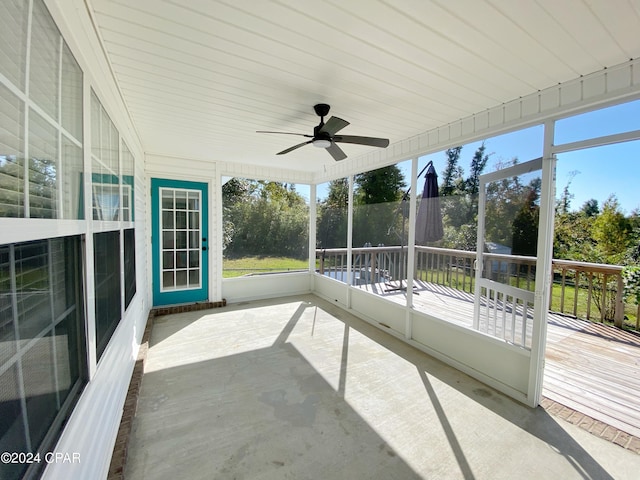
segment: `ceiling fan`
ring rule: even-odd
[[[313,107],[316,114],[321,117],[321,121],[314,129],[313,135],[285,132],[263,131],[257,131],[257,133],[266,133],[296,135],[306,137],[311,139],[281,151],[276,155],[281,155],[286,154],[303,146],[308,144],[312,144],[316,147],[326,149],[337,162],[348,157],[336,143],[347,143],[356,144],[386,148],[389,144],[389,140],[381,138],[344,135],[335,135],[350,123],[333,115],[325,124],[324,118],[328,113],[330,109],[329,104],[318,104]]]

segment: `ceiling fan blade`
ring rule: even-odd
[[[286,132],[268,131],[256,131],[256,133],[278,134],[282,134],[293,135],[308,137],[309,138],[314,138],[312,137],[314,136],[305,134],[297,133]]]
[[[322,127],[319,131],[321,133],[328,133],[331,137],[340,130],[349,125],[349,122],[334,116],[332,116]]]
[[[341,135],[337,135],[339,136],[334,136],[333,140],[336,142],[356,144],[386,148],[389,144],[389,140],[387,139],[372,137],[355,136]]]
[[[339,146],[332,142],[330,147],[326,147],[326,149],[336,161],[339,161],[344,159],[348,157],[347,156],[344,152]]]
[[[286,154],[303,146],[308,144],[312,143],[312,140],[309,141],[305,142],[304,142],[291,147],[278,153],[277,154],[277,155],[281,155]]]

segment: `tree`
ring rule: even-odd
[[[453,195],[455,190],[459,188],[463,174],[463,170],[458,164],[462,148],[462,146],[459,146],[446,150],[445,154],[447,158],[447,163],[445,169],[442,173],[442,180],[439,192],[441,196],[448,196]]]
[[[585,202],[581,207],[580,212],[587,217],[596,217],[600,212],[598,201],[594,199],[590,199]]]
[[[248,200],[251,193],[255,188],[254,184],[248,180],[233,177],[222,185],[223,223],[223,250],[224,252],[232,241],[236,231],[234,220],[236,220],[232,214],[232,210],[239,202]]]
[[[534,178],[524,191],[524,201],[512,224],[512,254],[517,255],[536,256],[537,250],[537,244],[540,209],[539,205],[541,186],[542,183],[541,178]]]
[[[556,215],[554,229],[554,258],[581,261],[594,261],[595,255],[592,253],[595,248],[595,243],[591,235],[591,219],[582,212],[569,212]]]
[[[317,213],[317,248],[342,248],[346,246],[347,234],[348,206],[348,200],[349,186],[347,178],[342,178],[329,182],[328,194],[326,199],[319,201]]]
[[[621,210],[620,204],[615,195],[611,195],[604,203],[602,211],[593,222],[592,227],[592,235],[598,246],[598,250],[602,256],[602,261],[605,263],[617,264],[622,262],[624,255],[628,246],[629,236],[631,232],[631,226],[629,221],[624,215]]]
[[[403,173],[397,165],[391,165],[389,166],[359,174],[355,176],[355,181],[356,185],[354,195],[356,204],[365,205],[385,203],[398,201],[402,195],[402,190],[406,185]]]
[[[479,178],[486,166],[488,155],[484,155],[485,147],[483,143],[476,151],[471,161],[470,173],[467,178],[463,180],[463,170],[458,164],[462,147],[456,147],[445,152],[447,157],[447,164],[442,174],[443,180],[440,192],[444,226],[444,234],[442,245],[451,248],[474,250],[476,245],[477,219],[477,209],[479,186]]]
[[[480,147],[478,147],[471,161],[469,177],[466,179],[465,184],[466,192],[469,198],[469,217],[477,216],[478,204],[479,186],[480,182],[479,178],[486,166],[489,157],[484,153],[486,148],[483,142]]]
[[[471,161],[469,177],[465,180],[466,192],[472,196],[477,196],[479,191],[479,178],[486,166],[489,156],[484,154],[486,147],[483,142],[481,145],[476,151]]]
[[[369,243],[373,245],[384,244],[399,244],[401,240],[406,243],[406,230],[404,239],[399,238],[398,232],[402,232],[402,223],[403,219],[402,212],[398,210],[406,183],[402,172],[397,165],[393,165],[366,172],[355,176],[353,235],[353,245],[362,246]]]
[[[571,201],[574,197],[574,195],[570,193],[569,188],[573,179],[576,175],[580,173],[577,169],[572,171],[567,174],[569,178],[566,184],[560,197],[556,203],[556,214],[564,214],[570,212],[570,205]]]
[[[325,203],[332,208],[337,208],[344,209],[348,208],[349,192],[349,183],[347,177],[339,179],[333,180],[329,182],[329,191]]]
[[[305,200],[295,190],[294,186],[276,182],[253,181],[234,179],[223,186],[223,215],[225,242],[225,255],[230,256],[284,256],[294,258],[306,258],[308,249],[308,210]]]

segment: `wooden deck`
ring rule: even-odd
[[[550,312],[548,318],[547,341],[543,396],[640,438],[640,336],[605,325],[581,320]],[[419,281],[414,290],[413,302],[416,309],[467,327],[471,327],[473,315],[473,295],[443,286]],[[406,291],[392,290],[385,284],[368,284],[359,287],[401,303],[406,302]]]

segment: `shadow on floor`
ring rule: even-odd
[[[490,412],[546,443],[544,455],[549,455],[549,448],[572,466],[576,478],[611,479],[611,475],[542,408],[531,409],[377,329],[338,307],[313,296],[306,296],[233,305],[207,314],[213,317],[224,312],[246,312],[246,333],[251,334],[261,325],[252,309],[286,306],[297,301],[297,307],[280,324],[280,329],[270,346],[152,371],[144,375],[126,471],[126,478],[273,478],[355,478],[386,479],[439,478],[491,478],[492,465],[482,465],[469,448],[467,438],[473,423],[462,429],[450,395],[442,396],[444,390],[454,390],[468,399],[480,416]],[[365,373],[374,376],[372,386],[349,385],[346,378],[368,366],[369,358],[351,349],[354,343],[365,337],[376,345],[375,355],[386,355],[383,362],[400,360],[411,364],[425,391],[410,399],[429,411],[435,422],[416,436],[412,425],[407,425],[408,452],[412,442],[430,441],[433,450],[424,449],[423,454],[430,462],[421,462],[419,474],[403,452],[393,449],[380,431],[389,418],[376,418],[376,402],[389,403],[399,400],[386,399],[378,384],[390,379],[377,379],[375,371]],[[290,340],[302,320],[313,341],[321,342],[320,327],[327,324],[325,317],[331,317],[333,339],[326,352],[332,355],[337,382],[331,384],[308,357]],[[150,346],[159,345],[200,320],[204,312],[198,312],[190,317],[183,313],[179,321],[163,320],[162,335],[155,331]],[[358,398],[345,400],[345,392],[371,387]],[[510,451],[493,452],[508,461]],[[535,448],[529,452],[531,462],[537,461]],[[444,439],[439,445],[423,436]],[[195,338],[193,345],[213,339]],[[399,409],[412,409],[400,400]]]

